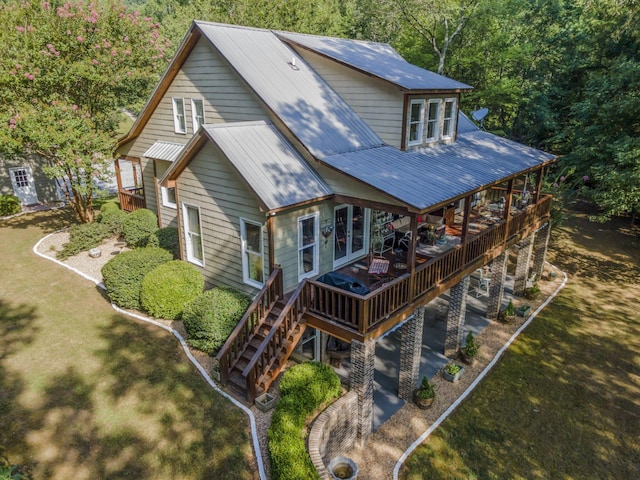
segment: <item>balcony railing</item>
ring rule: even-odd
[[[146,207],[145,199],[142,188],[122,190],[118,191],[120,204],[123,211],[129,212]]]
[[[475,264],[486,259],[493,252],[494,256],[515,236],[530,227],[534,227],[549,215],[551,204],[551,196],[546,196],[524,210],[510,217],[507,222],[497,224],[472,237],[468,241],[449,250],[440,256],[431,259],[417,267],[414,272],[405,274],[364,296],[353,293],[315,281],[307,281],[309,291],[306,295],[308,303],[308,312],[319,318],[332,322],[349,331],[364,335],[380,324],[427,294],[441,284],[461,274]]]

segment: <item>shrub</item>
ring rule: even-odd
[[[127,215],[123,223],[123,233],[125,240],[130,247],[137,248],[146,246],[150,235],[154,233],[158,228],[158,222],[156,214],[147,209],[138,209]]]
[[[0,195],[0,216],[6,216],[13,215],[21,211],[21,203],[20,199],[16,196],[12,194],[7,194],[3,195]]]
[[[174,227],[165,227],[159,229],[149,237],[148,246],[153,246],[163,248],[169,251],[173,254],[174,259],[178,259],[180,255],[178,229]]]
[[[142,282],[146,274],[163,264],[172,260],[171,254],[164,249],[156,248],[142,248],[117,254],[102,267],[102,274],[107,291],[112,302],[123,308],[140,309],[140,294]]]
[[[204,286],[204,277],[197,268],[191,264],[180,260],[174,260],[163,264],[148,273],[143,279],[140,296],[141,306],[154,317],[174,320],[180,318],[186,303],[192,300],[202,293]]]
[[[62,250],[55,255],[60,259],[64,259],[78,254],[83,251],[87,251],[99,245],[103,240],[111,235],[111,231],[109,230],[108,226],[100,223],[94,222],[95,223],[79,224],[71,226],[69,242],[63,245]]]
[[[182,318],[186,330],[189,336],[187,343],[193,347],[214,355],[220,349],[243,315],[251,302],[251,298],[239,291],[228,287],[217,287],[203,293],[185,306]]]
[[[339,378],[329,366],[318,362],[305,362],[291,368],[284,373],[280,385],[281,398],[276,407],[268,433],[268,440],[272,479],[280,480],[315,479],[319,478],[306,449],[304,434],[304,428],[308,418],[315,413],[320,406],[331,401],[339,396],[341,390]]]
[[[98,215],[97,221],[102,224],[105,225],[112,234],[120,236],[123,234],[123,226],[128,214],[122,210],[120,210],[117,204],[110,202],[111,203],[106,203],[101,207],[99,217]]]

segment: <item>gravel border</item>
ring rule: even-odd
[[[421,438],[460,397],[484,370],[519,328],[526,322],[527,318],[517,317],[516,321],[510,324],[491,322],[477,337],[480,349],[474,366],[465,366],[465,373],[456,384],[445,381],[439,373],[430,380],[436,390],[436,399],[430,409],[423,411],[409,401],[362,444],[345,453],[359,465],[359,478],[376,480],[394,478],[394,467],[416,440]],[[118,239],[107,239],[100,246],[101,256],[93,259],[86,251],[61,262],[101,284],[103,280],[100,270],[109,259],[127,249]],[[523,303],[530,305],[533,313],[561,286],[563,273],[547,263],[543,277],[539,284],[541,294],[535,301],[519,299],[514,300],[516,307]],[[270,478],[267,438],[267,433],[273,411],[263,412],[241,400],[237,400],[254,415],[257,438],[267,478]],[[67,230],[48,235],[38,245],[38,253],[54,260],[57,253],[68,240],[69,236]],[[210,372],[216,362],[213,358],[200,351],[189,349],[190,354],[205,372]],[[180,321],[150,319],[178,332],[184,339],[187,335]],[[278,381],[269,390],[269,394],[279,397]],[[139,312],[124,312],[139,317]],[[555,278],[549,278],[549,272],[555,272]]]

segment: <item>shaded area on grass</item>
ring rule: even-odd
[[[637,354],[640,349],[640,325],[637,304],[640,293],[640,278],[638,274],[638,240],[633,232],[620,233],[616,221],[606,226],[612,229],[602,233],[603,224],[590,224],[583,217],[574,217],[554,237],[551,255],[552,263],[572,273],[569,284],[517,340],[482,384],[463,404],[409,459],[403,467],[401,477],[405,479],[597,478],[640,478],[640,370]]]
[[[44,233],[60,228],[61,212],[47,212],[0,221],[0,242],[8,247],[0,255],[4,267],[0,272],[0,442],[12,463],[27,464],[37,478],[69,479],[168,479],[252,479],[256,477],[246,417],[228,401],[214,392],[188,362],[177,340],[164,330],[115,314],[93,286],[56,265],[33,255],[31,248]]]

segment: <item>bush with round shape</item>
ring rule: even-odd
[[[146,274],[163,264],[172,260],[171,254],[163,249],[149,247],[123,252],[110,259],[102,268],[103,280],[111,301],[121,308],[141,309],[140,296],[142,282]]]
[[[21,203],[20,199],[16,196],[12,194],[7,194],[3,195],[0,195],[0,216],[7,216],[16,214],[21,211]]]
[[[186,303],[192,300],[202,293],[204,286],[204,278],[200,271],[192,264],[179,260],[173,260],[159,266],[148,273],[143,279],[140,297],[142,308],[154,317],[173,320],[180,318]]]
[[[174,259],[178,259],[180,255],[178,229],[175,227],[164,227],[159,229],[150,236],[147,246],[159,247],[169,251],[174,255]]]
[[[146,209],[138,209],[127,215],[123,223],[123,233],[125,240],[130,247],[135,248],[145,247],[149,238],[158,228],[158,222],[156,214],[150,210]]]
[[[124,222],[128,215],[125,211],[119,209],[117,204],[110,202],[103,205],[100,210],[100,214],[97,220],[101,224],[105,225],[112,234],[119,236],[123,234]]]
[[[217,287],[207,291],[187,304],[184,309],[182,318],[184,326],[189,336],[187,343],[193,347],[213,355],[217,353],[242,317],[251,302],[250,297],[239,291],[228,287]]]

